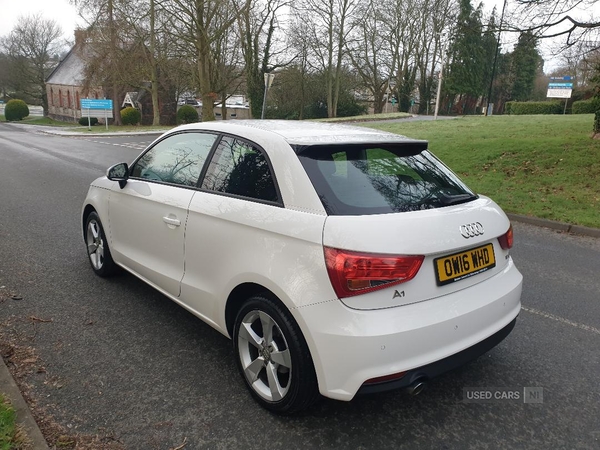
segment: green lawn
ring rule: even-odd
[[[367,126],[429,141],[431,150],[461,177],[476,192],[492,197],[505,211],[600,228],[600,140],[591,139],[593,115],[563,115],[537,116],[515,116],[469,117],[447,120],[378,124],[365,124]]]

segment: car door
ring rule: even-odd
[[[115,185],[109,201],[109,215],[111,248],[115,261],[170,295],[179,296],[180,284],[184,271],[184,237],[189,204],[196,191],[198,180],[204,164],[217,136],[211,133],[183,132],[166,137],[147,150],[131,167],[129,180],[122,189]]]
[[[182,282],[181,300],[207,321],[214,321],[223,310],[215,307],[222,289],[228,284],[233,276],[243,271],[247,261],[252,259],[253,248],[269,248],[273,231],[281,228],[283,204],[276,180],[265,153],[258,146],[239,138],[224,135],[212,156],[201,187],[190,203],[186,240],[186,271]]]

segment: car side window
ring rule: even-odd
[[[166,138],[158,143],[144,154],[134,165],[131,172],[131,177],[186,186],[196,186],[204,164],[218,135],[206,133],[180,133]]]
[[[266,158],[260,149],[244,141],[226,136],[220,142],[213,157],[203,182],[202,188],[255,199],[274,202],[278,202],[278,197],[273,176]]]

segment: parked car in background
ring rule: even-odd
[[[134,274],[232,340],[237,364],[250,393],[264,408],[280,413],[291,413],[309,407],[320,395],[349,402],[355,395],[405,387],[417,394],[431,378],[468,362],[491,349],[510,333],[519,314],[522,277],[509,254],[513,243],[513,230],[505,214],[491,199],[473,192],[427,149],[427,142],[371,129],[319,123],[284,121],[240,121],[189,124],[173,129],[156,140],[130,164],[120,163],[108,169],[107,175],[92,182],[82,210],[83,234],[92,269],[100,276],[108,276],[121,267]]]

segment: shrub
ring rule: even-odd
[[[182,105],[177,112],[177,124],[185,124],[197,122],[199,121],[199,116],[197,110],[193,106],[189,105]]]
[[[600,109],[595,112],[594,129],[594,133],[596,134],[600,133]]]
[[[520,102],[512,101],[506,103],[505,111],[512,115],[524,115],[547,114],[563,114],[564,103],[559,101],[525,102]]]
[[[124,125],[138,125],[141,120],[141,114],[139,110],[133,107],[128,107],[120,111],[123,126]]]
[[[88,118],[86,115],[85,117],[81,117],[78,121],[79,124],[83,126],[88,126]],[[96,125],[98,123],[98,119],[95,117],[90,117],[89,120],[89,124],[92,126]]]
[[[590,98],[592,99],[585,100],[575,101],[572,106],[572,114],[592,114],[599,110],[600,110],[600,98]]]
[[[21,120],[29,115],[29,110],[27,104],[22,100],[14,99],[10,99],[7,103],[5,107],[5,117],[7,121],[17,121]]]

